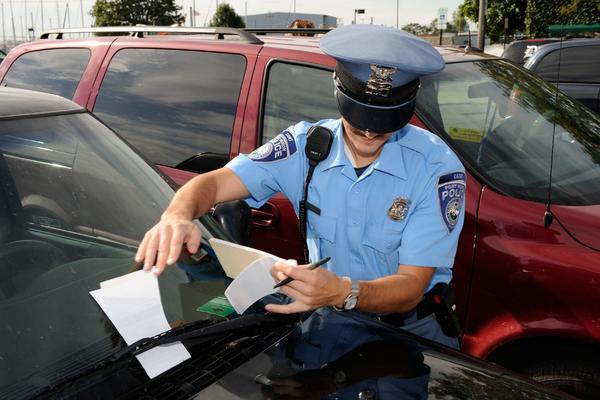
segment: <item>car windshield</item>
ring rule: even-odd
[[[552,203],[564,205],[587,205],[600,204],[600,192],[597,188],[600,181],[600,117],[537,76],[504,60],[487,60],[483,61],[448,64],[442,73],[423,79],[418,98],[418,112],[439,134],[445,137],[471,168],[495,189],[513,197],[547,203],[551,169],[552,173]]]
[[[173,194],[173,189],[133,150],[94,117],[86,113],[71,114],[0,121],[0,398],[28,398],[65,376],[106,358],[124,345],[118,334],[89,294],[100,282],[140,269],[133,263],[133,256],[143,235],[159,218]],[[169,268],[158,280],[167,320],[172,324],[219,317],[198,311],[198,307],[223,292],[228,281],[213,256],[206,255],[201,273],[195,276],[204,282],[193,282],[181,266]],[[205,240],[219,230],[207,222],[200,225]]]

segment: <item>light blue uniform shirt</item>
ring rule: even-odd
[[[317,123],[332,130],[334,138],[329,157],[317,165],[308,193],[308,202],[320,209],[320,214],[307,210],[307,241],[312,262],[328,255],[332,258],[326,268],[339,275],[348,276],[354,280],[371,280],[396,273],[400,264],[437,268],[428,289],[438,282],[449,282],[459,236],[464,220],[465,173],[462,165],[456,156],[441,139],[427,131],[408,124],[388,140],[378,158],[357,178],[355,171],[344,150],[342,120],[324,120]],[[253,207],[261,207],[274,193],[281,192],[291,200],[297,214],[309,165],[305,154],[306,134],[312,123],[302,122],[291,127],[249,155],[240,155],[226,165],[241,178],[252,197],[245,200]],[[409,203],[401,220],[392,219],[387,213],[398,198]]]

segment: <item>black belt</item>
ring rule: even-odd
[[[406,325],[406,321],[414,318],[416,312],[416,320],[420,320],[434,313],[434,311],[430,304],[423,299],[415,308],[415,309],[406,313],[394,313],[378,315],[377,317],[380,321],[399,327]]]

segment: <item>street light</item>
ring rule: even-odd
[[[365,9],[354,9],[354,19],[353,24],[356,24],[356,14],[365,14]]]

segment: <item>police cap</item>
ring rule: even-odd
[[[335,95],[340,113],[350,124],[359,129],[376,133],[384,133],[396,131],[407,124],[413,113],[421,76],[440,72],[445,64],[439,53],[427,42],[401,30],[373,25],[350,25],[339,27],[328,33],[321,39],[320,46],[322,51],[338,60],[334,75]]]

